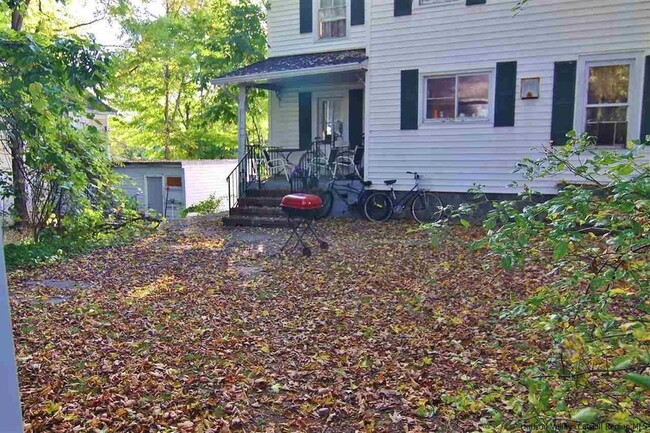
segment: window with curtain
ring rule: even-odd
[[[318,13],[319,27],[319,35],[321,39],[338,38],[345,37],[347,29],[347,9],[346,4],[347,0],[320,0],[320,5]]]
[[[460,120],[469,119],[484,120],[489,118],[489,107],[490,73],[480,73],[426,78],[425,119],[438,120]]]
[[[586,115],[585,131],[596,139],[597,145],[626,146],[628,133],[630,74],[631,67],[630,63],[623,63],[599,66],[587,64]]]

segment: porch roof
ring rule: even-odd
[[[228,85],[265,83],[277,79],[283,79],[302,76],[329,73],[361,70],[365,69],[367,57],[364,49],[349,50],[320,53],[314,53],[270,58],[231,72],[212,80],[213,85]]]

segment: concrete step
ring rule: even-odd
[[[245,207],[239,206],[241,207],[236,207],[231,210],[231,216],[253,216],[264,217],[277,218],[286,217],[286,216],[280,207],[251,206]]]
[[[223,218],[223,224],[226,226],[236,226],[259,227],[289,227],[288,219],[284,218],[274,218],[251,216],[232,216]]]
[[[283,196],[265,197],[248,197],[239,198],[238,207],[279,207]]]
[[[258,198],[265,197],[283,197],[286,195],[291,194],[291,191],[287,189],[251,189],[247,191],[247,197],[254,197]]]

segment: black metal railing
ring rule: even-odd
[[[240,198],[245,197],[248,190],[255,186],[261,190],[264,183],[275,175],[281,178],[289,178],[289,187],[292,192],[313,192],[320,187],[319,182],[322,177],[329,177],[333,175],[332,171],[333,167],[332,163],[341,152],[350,152],[350,150],[337,147],[332,143],[319,139],[315,139],[310,149],[306,150],[280,148],[257,144],[245,146],[247,151],[227,178],[229,211],[236,207]],[[286,176],[277,165],[269,166],[269,161],[277,161],[280,160],[285,161]]]
[[[237,165],[227,177],[228,195],[228,206],[229,212],[238,205],[239,199],[245,197],[247,192],[253,185],[257,184],[258,189],[262,189],[262,184],[272,176],[271,169],[265,161],[279,158],[282,151],[281,149],[256,144],[246,146],[246,151],[243,157],[239,160]]]
[[[239,199],[245,196],[245,192],[249,187],[251,183],[255,182],[257,170],[256,161],[254,157],[254,150],[252,146],[247,146],[244,156],[239,160],[237,165],[227,177],[228,195],[228,208],[230,213],[233,208],[237,206]]]
[[[297,165],[294,167],[291,178],[291,188],[292,192],[312,192],[322,187],[319,183],[323,178],[349,178],[357,176],[358,170],[354,170],[357,165],[355,153],[355,149],[338,145],[334,143],[322,140],[317,138],[312,143],[311,148],[302,155]]]

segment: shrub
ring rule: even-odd
[[[216,198],[216,194],[211,194],[208,198],[186,208],[181,211],[181,216],[185,217],[190,214],[206,215],[211,214],[217,213],[221,204],[222,200],[221,198]]]
[[[546,178],[561,179],[569,174],[580,179],[579,183],[562,185],[557,195],[546,201],[535,200],[535,192],[526,187],[518,200],[491,202],[492,208],[484,222],[485,236],[472,244],[471,249],[484,249],[499,260],[505,270],[524,266],[531,260],[544,260],[553,264],[553,282],[539,288],[535,296],[501,315],[502,319],[513,319],[522,333],[543,333],[551,336],[555,346],[545,363],[531,367],[518,376],[503,376],[509,387],[526,387],[529,395],[526,402],[518,397],[503,397],[504,407],[486,403],[493,416],[493,426],[485,431],[500,431],[533,425],[542,427],[551,423],[568,422],[587,423],[602,421],[621,426],[650,422],[646,399],[650,388],[650,290],[650,171],[645,144],[635,143],[632,149],[615,151],[596,149],[590,137],[572,135],[564,147],[544,147],[544,155],[537,160],[526,159],[517,166],[527,180]],[[437,239],[444,232],[445,224],[428,227]],[[473,206],[465,206],[454,217],[461,218]],[[464,227],[470,224],[464,219],[460,219]]]

